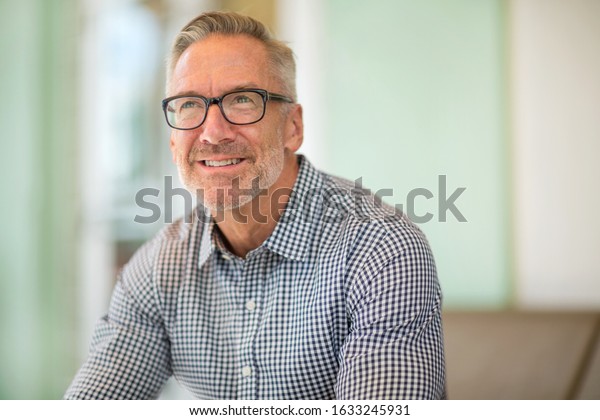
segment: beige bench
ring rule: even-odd
[[[600,313],[484,312],[445,312],[443,316],[445,339],[448,395],[449,399],[600,399]]]

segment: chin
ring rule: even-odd
[[[188,191],[196,197],[198,204],[211,211],[225,211],[239,208],[251,202],[256,196],[260,194],[260,190],[249,189],[245,190],[246,194],[233,193],[231,186],[224,186],[210,187],[191,181],[182,179],[182,182]]]
[[[221,194],[216,197],[208,196],[210,197],[198,197],[198,202],[205,208],[211,211],[227,211],[239,208],[251,202],[254,198],[253,196],[243,195],[245,196],[232,197],[229,194],[226,198]]]

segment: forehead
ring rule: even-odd
[[[170,95],[192,92],[208,96],[217,96],[229,90],[241,87],[259,87],[271,90],[273,81],[268,68],[268,56],[265,45],[258,40],[247,36],[240,35],[232,36],[213,35],[203,40],[198,41],[189,46],[181,56],[176,65],[172,74],[169,86]]]

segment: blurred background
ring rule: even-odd
[[[0,125],[2,132],[0,247],[0,399],[59,399],[85,356],[95,321],[106,311],[116,272],[142,242],[164,225],[164,220],[151,224],[134,223],[134,216],[148,214],[135,205],[135,193],[145,186],[162,190],[155,202],[164,208],[165,175],[179,183],[168,149],[168,133],[159,104],[164,95],[164,58],[175,33],[197,13],[219,9],[239,11],[260,19],[293,48],[297,56],[299,101],[304,105],[306,133],[302,151],[319,169],[354,180],[360,177],[371,190],[393,189],[386,202],[406,206],[409,190],[426,187],[435,197],[416,199],[415,215],[433,214],[431,221],[420,224],[434,250],[448,314],[490,313],[597,314],[600,309],[600,200],[598,185],[600,175],[600,1],[596,0],[323,0],[19,0],[0,0]],[[466,188],[454,203],[466,220],[462,222],[437,205],[458,188]],[[598,334],[598,321],[590,321],[590,333],[582,338],[584,359],[589,362]],[[578,360],[572,368],[579,379],[586,376],[587,370]],[[175,213],[181,212],[183,199],[174,198]],[[461,352],[455,333],[448,342]],[[574,343],[572,336],[560,336],[558,342]],[[541,343],[541,356],[554,345]]]

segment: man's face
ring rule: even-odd
[[[282,112],[283,103],[268,101],[264,118],[252,125],[234,125],[226,121],[217,105],[210,106],[206,119],[200,127],[192,130],[172,130],[170,145],[173,156],[183,183],[190,191],[199,193],[205,207],[212,210],[240,207],[250,201],[263,189],[292,186],[286,184],[296,176],[289,173],[295,166],[292,161],[302,141],[301,108],[295,104],[289,113]],[[244,36],[224,36],[214,35],[206,39],[192,44],[180,58],[174,69],[169,87],[169,96],[180,95],[199,95],[207,97],[216,97],[241,88],[261,88],[273,93],[282,93],[282,86],[269,72],[266,48],[257,40]]]

